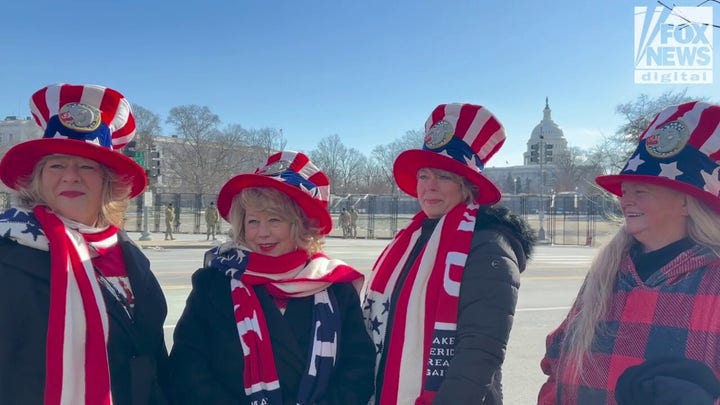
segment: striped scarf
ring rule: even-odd
[[[384,375],[380,397],[373,400],[380,404],[430,404],[440,387],[454,355],[460,284],[471,242],[479,206],[459,204],[440,219],[428,241],[411,267],[397,294],[393,297],[397,281],[420,234],[423,221],[428,217],[422,212],[418,213],[406,228],[402,230],[380,256],[373,269],[364,301],[363,308],[366,325],[378,350],[376,362],[376,376],[384,348],[387,344]],[[392,333],[388,333],[387,323],[392,321]],[[388,318],[392,307],[394,314],[393,320]]]
[[[107,355],[108,319],[102,293],[97,281],[88,248],[96,244],[100,249],[117,243],[117,228],[112,226],[104,229],[91,228],[59,216],[43,206],[36,206],[32,213],[14,208],[0,214],[0,231],[3,236],[24,245],[50,252],[50,305],[46,346],[45,405],[112,405],[109,368]],[[93,234],[91,244],[85,241],[84,234]]]
[[[250,252],[241,247],[224,244],[210,251],[210,265],[230,277],[230,286],[236,322],[244,356],[244,389],[250,403],[277,405],[283,404],[282,395],[267,325],[263,310],[252,286],[264,285],[269,294],[275,298],[286,299],[313,296],[313,334],[306,369],[301,381],[296,404],[314,404],[325,392],[335,363],[342,322],[334,295],[328,288],[335,282],[353,282],[358,290],[362,286],[363,275],[340,260],[332,260],[320,253],[309,256],[306,251],[299,250],[277,257],[273,257]]]

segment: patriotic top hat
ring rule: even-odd
[[[307,217],[316,220],[322,235],[328,234],[332,229],[332,221],[328,208],[330,189],[329,178],[301,152],[285,151],[271,155],[264,166],[257,168],[253,174],[240,174],[227,181],[222,188],[218,196],[217,207],[221,216],[227,220],[234,197],[246,188],[257,187],[269,187],[274,188],[286,194],[301,207]]]
[[[55,84],[42,88],[33,94],[30,101],[30,108],[35,121],[44,131],[43,138],[27,141],[16,145],[9,150],[0,162],[0,178],[9,188],[17,189],[20,180],[31,175],[37,163],[45,156],[56,154],[77,156],[93,160],[104,165],[121,177],[131,181],[131,198],[141,194],[147,186],[147,178],[144,169],[131,159],[118,151],[134,138],[136,125],[129,102],[118,92],[110,88],[94,85]]]
[[[425,142],[423,148],[404,151],[395,160],[393,170],[394,177],[399,188],[410,196],[417,197],[417,172],[423,168],[441,169],[462,176],[477,186],[479,191],[477,202],[483,205],[494,204],[500,200],[501,192],[491,181],[481,174],[485,164],[501,147],[506,138],[503,126],[490,111],[479,105],[454,103],[438,105],[425,123]]]
[[[720,166],[717,162],[720,158],[720,106],[696,101],[669,107],[660,112],[642,134],[637,148],[621,172],[616,175],[604,175],[596,178],[596,183],[614,195],[622,196],[621,184],[627,181],[643,182],[666,187],[686,193],[703,202],[716,211],[720,213]]]

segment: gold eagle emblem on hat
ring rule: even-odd
[[[676,120],[665,124],[656,129],[654,133],[646,139],[646,150],[652,156],[658,158],[668,158],[676,155],[685,147],[690,136],[689,130],[687,124],[680,120]]]
[[[454,129],[451,123],[445,120],[441,120],[433,125],[427,132],[424,140],[426,146],[430,149],[437,149],[449,143],[454,135]]]
[[[72,130],[80,132],[91,132],[96,130],[101,124],[101,114],[99,109],[90,105],[79,103],[68,103],[63,106],[58,113],[58,117],[62,125]]]

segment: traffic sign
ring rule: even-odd
[[[140,151],[137,151],[133,159],[134,159],[136,163],[143,167],[145,167],[145,165],[144,152]]]

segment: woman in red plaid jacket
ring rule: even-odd
[[[540,365],[548,378],[539,393],[538,404],[713,404],[720,396],[720,288],[720,149],[720,106],[701,102],[691,102],[667,108],[660,112],[641,136],[638,147],[620,174],[601,176],[595,180],[601,187],[618,196],[625,223],[612,240],[599,252],[567,317],[547,338],[547,351]]]

